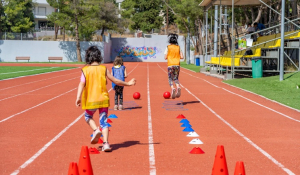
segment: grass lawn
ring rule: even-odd
[[[286,74],[284,76],[284,80],[280,82],[279,80],[279,76],[268,77],[255,79],[248,78],[240,79],[227,80],[225,81],[224,82],[258,94],[286,105],[300,110],[300,72],[296,72],[298,73],[294,73]],[[299,86],[299,89],[297,89],[297,86]]]
[[[11,78],[13,78],[23,76],[38,74],[43,73],[56,71],[68,69],[75,68],[73,67],[34,67],[16,66],[0,66],[0,80]]]
[[[191,64],[187,65],[186,62],[180,62],[180,66],[187,69],[197,72],[200,72],[200,68],[204,66],[197,66],[193,64]]]

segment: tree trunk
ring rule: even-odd
[[[281,8],[281,0],[278,0],[278,4],[276,6],[275,10],[278,11],[279,11],[279,8]],[[280,19],[280,14],[279,16],[276,12],[274,16],[274,21],[276,21],[278,19]],[[271,24],[274,25],[275,25],[279,23],[280,21],[281,20],[277,21],[277,23]],[[280,28],[280,27],[279,26],[279,28]]]
[[[54,24],[55,36],[55,40],[57,40],[58,30],[57,31],[57,26],[58,25]]]
[[[251,12],[252,24],[253,24],[255,20],[255,16],[254,9],[253,7],[250,8]]]
[[[197,21],[198,19],[198,24],[199,30],[198,28],[199,33],[198,31],[199,42],[199,46],[198,44],[199,50],[199,54],[202,55],[203,55],[204,47],[204,43],[202,35],[202,25],[203,27],[202,22],[198,17]]]
[[[230,33],[228,24],[227,26],[227,30],[226,28],[227,32],[227,45],[230,47],[227,47],[229,52],[231,50],[232,42]]]
[[[63,41],[65,41],[65,26],[63,29]]]
[[[247,26],[250,21],[249,17],[247,11],[248,13],[248,8],[247,7],[244,14],[245,16],[246,24]]]
[[[105,29],[104,25],[102,28],[101,35],[103,37]]]
[[[256,18],[253,22],[253,23],[258,22],[259,22],[260,19],[262,15],[263,6],[261,5],[258,10],[258,14]]]
[[[76,12],[75,16],[75,20],[76,26],[75,25],[76,40],[77,54],[78,62],[82,62],[81,56],[81,52],[80,43],[79,37],[78,22],[78,15]]]

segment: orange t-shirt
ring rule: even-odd
[[[181,56],[180,55],[180,47],[177,45],[169,45],[168,47],[168,51],[167,56],[168,66],[180,66],[180,60]]]

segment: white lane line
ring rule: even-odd
[[[58,72],[71,70],[80,68],[78,67],[74,68],[73,68],[61,70],[48,72],[44,73],[40,73],[32,75],[18,76],[20,77],[9,78],[0,80],[0,82],[3,81],[15,79],[27,77],[39,75],[47,74],[54,73]]]
[[[295,119],[287,115],[277,111],[273,109],[263,105],[259,103],[247,98],[243,96],[230,91],[224,88],[221,88],[228,92],[232,94],[236,95],[249,101],[253,103],[263,107],[274,112],[283,116],[294,121],[299,122],[300,122],[300,120]]]
[[[44,152],[50,145],[54,142],[63,134],[73,125],[84,115],[84,113],[82,114],[70,124],[57,135],[45,145],[36,153],[29,159],[16,170],[12,173],[10,174],[13,175],[17,175],[20,171],[21,170],[25,168],[30,164]],[[133,71],[139,64],[134,68],[134,69],[127,74],[129,74],[133,72]],[[72,91],[76,89],[77,89],[77,88],[70,90]],[[111,88],[108,92],[109,92],[113,89]]]
[[[29,159],[17,169],[12,173],[10,174],[13,175],[17,175],[21,170],[25,168],[30,164],[38,157],[53,143],[62,135],[72,126],[84,115],[84,113],[82,114],[78,117],[71,123],[65,128],[57,135],[45,145],[36,153]]]
[[[11,118],[23,113],[35,108],[42,105],[43,104],[44,104],[55,99],[68,93],[78,88],[74,88],[74,89],[68,91],[57,96],[45,101],[41,103],[39,103],[39,104],[27,109],[20,112],[12,115],[0,121],[0,123],[1,123]]]
[[[269,154],[261,148],[248,138],[239,131],[224,119],[209,107],[195,95],[192,93],[185,87],[181,84],[181,85],[187,92],[193,96],[204,106],[210,111],[218,118],[228,126],[245,140],[252,146],[255,148],[270,160],[276,165],[288,174],[291,175],[295,175],[292,171],[286,168],[279,162]],[[164,71],[158,64],[157,65]],[[165,72],[167,73],[166,70]]]
[[[222,81],[222,83],[223,83],[229,86],[242,90],[247,92],[258,96],[265,99],[278,104],[285,107],[289,108],[298,112],[300,112],[300,110],[286,105],[276,101],[268,98],[264,96],[258,94],[247,90],[230,84],[228,84]]]
[[[188,73],[184,72],[185,73],[191,76],[202,80],[216,87],[224,90],[232,94],[236,95],[249,101],[255,104],[267,109],[276,113],[280,115],[282,115],[282,116],[297,122],[300,122],[300,120],[298,120],[294,118],[282,113],[271,108],[263,105],[248,98],[233,92],[227,89],[222,87],[222,88],[206,80],[192,75]],[[278,102],[277,103],[279,104],[286,107],[285,105]],[[298,112],[300,111],[296,109],[295,109],[294,110]],[[290,107],[288,107],[291,109],[294,109]],[[269,98],[264,98],[267,99]],[[241,90],[243,90],[242,88]]]
[[[150,98],[149,75],[149,66],[147,62],[147,86],[148,104],[148,126],[149,144],[149,155],[150,171],[150,175],[156,175],[155,157],[154,150],[153,138],[152,123],[151,113]]]
[[[27,72],[41,70],[49,69],[60,68],[58,67],[49,67],[49,68],[35,69],[28,70],[24,71],[10,72],[0,73],[1,74],[11,74],[23,72]]]
[[[14,86],[12,86],[5,88],[0,89],[0,91],[3,90],[4,90],[16,87],[25,85],[34,83],[47,80],[53,79],[59,77],[65,76],[73,74],[78,74],[78,72],[74,73],[73,73],[62,75],[49,78],[39,80],[35,81],[33,81],[26,83],[21,84]]]
[[[195,78],[201,79],[202,80],[208,83],[217,88],[221,88],[220,87],[206,80],[193,75],[183,71],[180,71],[187,74]]]
[[[12,98],[22,95],[32,92],[46,88],[54,85],[60,84],[64,82],[66,82],[77,78],[79,77],[75,77],[75,78],[68,79],[64,81],[59,81],[61,82],[56,83],[41,87],[42,88],[38,88],[34,90],[33,90],[23,93],[19,94],[9,97],[1,99],[0,100],[1,101],[2,101]]]

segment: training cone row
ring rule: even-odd
[[[186,136],[188,137],[199,137],[199,135],[195,132],[194,131],[192,128],[192,126],[189,121],[188,121],[184,115],[181,114],[176,117],[177,119],[181,119],[179,123],[183,123],[181,125],[181,127],[186,127],[181,131],[185,132],[189,132],[190,133]],[[205,152],[199,147],[195,147],[188,153],[193,154],[204,154]],[[199,145],[204,143],[198,138],[197,139],[193,139],[193,140],[188,143],[190,144],[194,144]]]
[[[218,144],[216,153],[213,167],[211,175],[227,175],[229,174],[228,171],[226,159],[225,154],[224,147],[223,145],[219,145]],[[242,161],[238,161],[236,164],[234,175],[245,175],[245,171],[244,164]]]
[[[87,146],[82,146],[79,160],[78,167],[76,162],[71,162],[69,166],[68,175],[93,175],[93,171],[90,158],[90,151]]]

